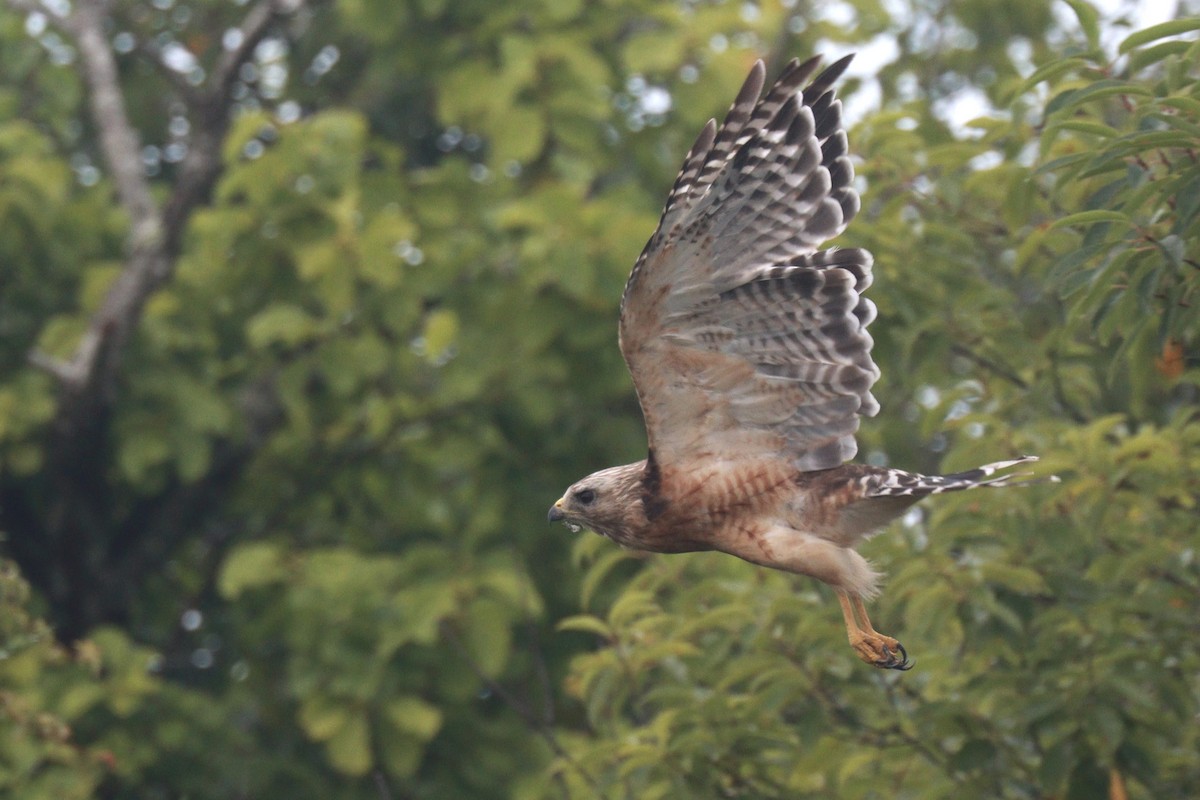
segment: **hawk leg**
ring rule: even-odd
[[[881,634],[873,629],[861,598],[838,590],[838,597],[844,617],[849,643],[861,660],[876,667],[906,671],[914,665],[909,661],[904,647],[895,639]]]

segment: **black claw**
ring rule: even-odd
[[[910,662],[905,649],[900,643],[896,643],[901,658],[897,661],[890,649],[885,644],[882,648],[884,659],[877,663],[880,667],[902,671],[909,671],[915,664],[915,662]]]

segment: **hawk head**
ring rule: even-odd
[[[622,544],[632,544],[636,539],[638,530],[645,525],[645,516],[642,510],[643,481],[645,466],[644,462],[605,469],[592,474],[570,486],[563,496],[549,509],[548,517],[549,522],[564,522],[573,532],[585,527]]]

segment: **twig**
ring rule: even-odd
[[[486,675],[467,650],[464,644],[450,625],[444,622],[439,625],[440,631],[480,681],[503,702],[518,715],[528,728],[542,737],[556,755],[575,769],[591,789],[599,795],[599,786],[597,782],[561,744],[550,727],[531,709],[528,703],[523,701],[495,680]]]
[[[377,792],[381,800],[393,800],[393,796],[386,778],[381,771],[377,770],[373,774],[373,779],[375,783]]]
[[[153,40],[139,38],[136,43],[135,48],[138,53],[155,68],[156,72],[171,84],[173,89],[181,95],[189,105],[195,101],[197,94],[196,87],[190,83],[185,75],[168,65],[162,51]]]
[[[1011,383],[1021,389],[1029,389],[1028,383],[1008,367],[975,352],[965,345],[960,343],[956,343],[951,346],[951,352],[967,359]]]
[[[242,64],[248,59],[267,32],[272,21],[278,14],[295,13],[304,5],[304,0],[259,0],[247,13],[238,27],[240,34],[240,40],[236,46],[222,52],[213,70],[210,87],[210,91],[213,95],[223,97],[228,94]]]

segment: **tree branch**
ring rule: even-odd
[[[113,389],[113,369],[101,370],[98,365],[115,355],[139,316],[147,296],[167,276],[169,264],[163,250],[163,229],[161,215],[142,168],[140,140],[128,118],[114,54],[103,29],[104,9],[97,0],[79,0],[69,15],[58,16],[37,0],[8,0],[9,6],[25,12],[42,14],[71,37],[80,55],[83,77],[88,87],[90,111],[98,131],[101,151],[114,183],[118,201],[131,220],[126,265],[105,298],[68,363],[55,362],[38,353],[31,353],[30,362],[48,370],[73,400],[60,406],[59,422],[71,422],[62,418],[65,410],[72,414],[90,403],[80,402],[95,389],[106,395]]]
[[[120,203],[130,216],[132,249],[153,248],[161,237],[161,221],[142,167],[140,140],[128,117],[119,78],[116,60],[103,27],[103,10],[98,0],[79,0],[74,10],[64,21],[72,33],[82,59],[84,79],[88,86],[91,111],[99,133],[101,148],[113,179]]]

